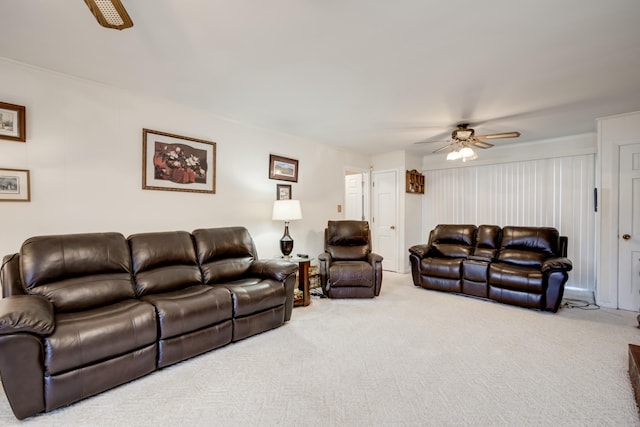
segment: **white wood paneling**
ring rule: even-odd
[[[424,200],[425,226],[426,233],[440,223],[455,223],[536,226],[549,226],[557,228],[561,234],[568,237],[568,257],[573,262],[574,268],[569,277],[567,287],[591,293],[595,290],[595,219],[593,193],[595,182],[595,156],[591,154],[498,164],[425,171],[426,187]]]

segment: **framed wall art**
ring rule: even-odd
[[[292,159],[271,154],[269,162],[269,178],[271,179],[287,181],[298,182],[298,160]]]
[[[181,136],[147,129],[143,129],[143,189],[208,193],[215,193],[216,161],[216,143],[209,141]]]
[[[26,142],[26,110],[24,106],[0,102],[0,138],[21,142]]]
[[[283,184],[277,184],[277,200],[291,200],[292,198],[292,187],[291,185]]]
[[[0,168],[0,201],[15,201],[30,202],[30,179],[29,170],[13,169],[8,169]]]

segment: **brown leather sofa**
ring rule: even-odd
[[[291,318],[297,264],[275,260],[259,260],[252,238],[244,227],[223,228],[135,234],[127,238],[118,233],[92,233],[33,237],[24,242],[19,253],[4,256],[1,274],[3,297],[0,301],[0,374],[5,392],[15,416],[21,419],[75,402],[135,379],[158,369],[281,325]]]
[[[567,257],[567,238],[551,227],[525,227],[486,225],[477,226],[473,225],[441,224],[431,231],[428,244],[414,246],[409,249],[412,274],[414,285],[429,289],[459,293],[524,307],[556,312],[559,308],[572,264]]]
[[[319,255],[319,268],[320,282],[324,294],[331,298],[371,298],[379,295],[382,281],[382,257],[372,252],[370,229],[367,221],[343,220],[339,221],[329,221],[325,233],[325,252]]]

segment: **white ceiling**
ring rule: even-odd
[[[444,140],[458,122],[470,122],[479,134],[520,130],[522,136],[516,140],[499,140],[495,145],[530,141],[596,131],[596,118],[640,109],[640,0],[339,0],[122,0],[135,26],[121,32],[100,27],[82,0],[3,0],[0,11],[0,56],[127,89],[170,98],[233,120],[371,154],[401,149],[432,151],[442,143],[413,144],[425,140]]]

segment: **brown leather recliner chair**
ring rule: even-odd
[[[382,256],[372,253],[370,229],[367,221],[341,220],[343,221],[329,221],[328,226],[325,230],[325,252],[319,255],[320,279],[324,294],[331,298],[371,298],[379,295],[382,281]]]

